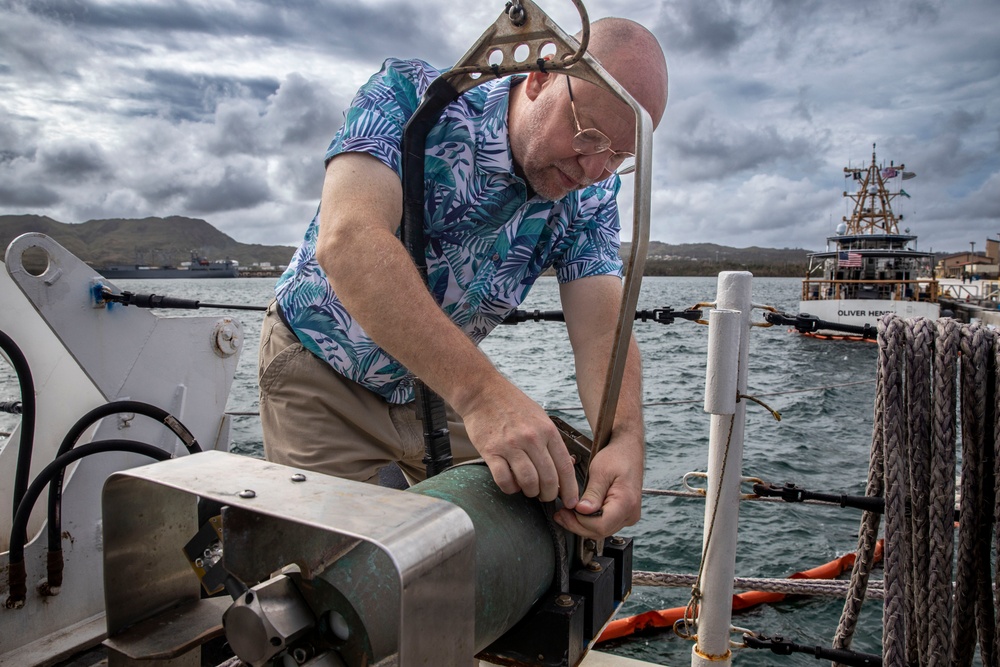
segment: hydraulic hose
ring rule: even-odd
[[[9,596],[4,605],[9,609],[22,608],[26,597],[26,569],[24,559],[27,525],[34,505],[45,486],[64,470],[66,466],[89,455],[113,451],[129,452],[145,455],[160,461],[171,458],[171,454],[153,445],[129,440],[105,440],[82,445],[57,457],[39,473],[27,489],[15,513],[11,533],[8,570]]]
[[[74,448],[77,441],[87,429],[99,420],[110,415],[125,413],[136,413],[150,418],[162,423],[179,437],[190,453],[196,453],[202,450],[194,435],[180,422],[168,412],[154,405],[138,401],[117,401],[101,405],[89,411],[76,422],[67,433],[58,449],[56,460]],[[48,537],[48,584],[45,592],[55,594],[61,585],[63,564],[61,545],[61,497],[64,479],[65,468],[60,468],[56,473],[52,483],[49,488],[47,533]]]
[[[28,487],[36,421],[36,404],[33,380],[28,363],[21,350],[8,335],[0,330],[0,347],[9,359],[18,379],[21,396],[21,427],[12,498],[12,514],[15,515]],[[27,535],[21,535],[22,541]]]

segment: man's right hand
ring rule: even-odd
[[[577,504],[579,493],[572,460],[558,430],[541,407],[513,385],[504,381],[501,385],[479,394],[473,403],[462,415],[471,441],[482,456],[500,489],[509,494],[518,492],[548,502],[560,497],[565,507],[572,510]]]

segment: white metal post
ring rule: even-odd
[[[692,667],[714,667],[731,665],[730,637],[740,494],[746,400],[737,400],[737,394],[746,394],[752,275],[748,272],[724,272],[719,274],[716,307],[709,315],[709,356],[707,368],[705,410],[712,413],[709,448],[701,588],[702,596],[697,625],[697,641],[692,650]]]

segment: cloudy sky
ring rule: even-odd
[[[503,10],[503,0],[0,0],[0,214],[38,213],[69,223],[98,218],[181,215],[203,218],[242,242],[297,245],[318,201],[323,173],[322,156],[354,92],[389,56],[422,58],[441,68],[453,65]],[[723,245],[820,248],[845,212],[843,167],[868,161],[876,141],[879,160],[901,162],[918,176],[904,185],[911,197],[899,206],[924,249],[964,250],[1000,232],[1000,2],[986,0],[588,0],[590,17],[625,16],[645,24],[661,40],[670,68],[670,102],[655,137],[651,239],[672,243],[713,241]],[[539,4],[570,34],[580,27],[570,0],[540,0]]]

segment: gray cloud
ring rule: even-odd
[[[176,120],[202,120],[213,114],[221,100],[236,98],[246,98],[262,100],[277,91],[278,81],[271,78],[239,78],[186,73],[173,70],[151,70],[140,73],[144,85],[141,89],[122,90],[123,97],[140,102],[143,107],[154,110],[156,115]]]
[[[71,140],[44,148],[38,152],[38,166],[41,171],[62,181],[73,183],[90,181],[108,175],[111,171],[111,167],[101,147],[97,143],[75,140]]]
[[[739,47],[741,43],[752,35],[754,28],[739,17],[739,4],[722,0],[685,0],[681,2],[662,5],[662,14],[654,30],[661,38],[663,43],[671,49],[707,57],[717,60],[723,60]]]
[[[0,206],[10,207],[14,211],[24,211],[31,207],[46,207],[54,205],[60,201],[60,196],[56,191],[43,184],[30,182],[21,184],[5,180],[0,183]]]
[[[782,163],[797,165],[799,171],[813,172],[818,165],[817,157],[823,150],[822,140],[786,134],[775,125],[735,125],[704,108],[687,109],[675,123],[673,135],[667,143],[668,152],[677,155],[673,163],[683,165],[675,174],[682,182],[731,178],[743,172],[759,173],[775,169]]]
[[[322,185],[324,152],[354,91],[390,56],[422,58],[440,67],[454,63],[503,9],[503,3],[470,3],[458,11],[442,0],[419,3],[385,0],[206,3],[152,0],[7,0],[0,12],[0,213],[33,212],[72,222],[90,218],[179,214],[201,216],[242,241],[296,243],[315,209]],[[671,100],[654,144],[654,239],[672,242],[715,240],[731,245],[821,246],[831,224],[843,214],[841,167],[869,159],[875,142],[881,159],[905,162],[920,178],[907,184],[906,215],[923,244],[941,248],[997,231],[997,179],[1000,172],[1000,42],[994,35],[1000,12],[995,0],[845,0],[839,4],[812,0],[688,0],[641,4],[618,0],[586,0],[590,16],[625,15],[641,20],[661,38],[671,70]],[[575,32],[575,11],[558,3],[543,3],[569,32]]]
[[[233,211],[253,207],[270,199],[271,194],[266,175],[266,165],[250,160],[243,159],[233,164],[226,165],[222,173],[212,180],[198,184],[184,193],[184,204],[187,209],[200,214],[208,214],[220,211]]]

